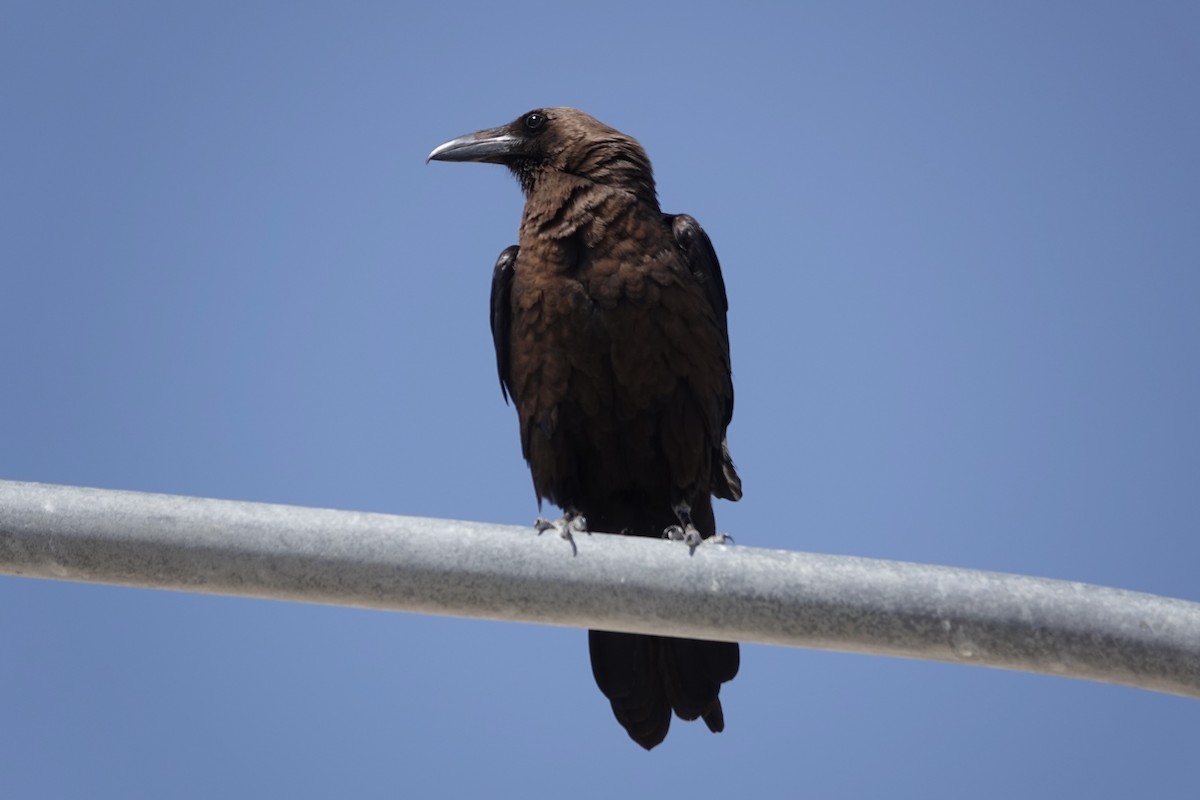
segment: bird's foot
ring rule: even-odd
[[[554,521],[539,517],[535,522],[535,529],[539,535],[550,530],[557,531],[562,538],[571,544],[573,553],[577,553],[577,548],[574,541],[573,532],[591,533],[587,527],[586,518],[580,513],[569,510],[562,517]]]
[[[539,517],[535,522],[535,527],[539,535],[549,530],[556,530],[562,538],[567,539],[571,537],[572,532],[590,533],[587,527],[586,518],[577,512],[568,512],[562,517],[554,521]]]
[[[704,540],[699,531],[690,522],[685,526],[675,525],[670,526],[663,530],[663,538],[673,541],[682,541],[690,548],[694,548],[700,545]]]
[[[693,523],[690,511],[690,505],[686,502],[681,501],[673,506],[672,508],[680,524],[667,527],[664,531],[664,538],[674,541],[683,541],[692,552],[703,541],[703,537]]]

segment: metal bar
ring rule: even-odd
[[[963,663],[1083,678],[1200,698],[1200,603],[1078,583],[928,565],[709,544],[691,550],[682,543],[599,534],[575,534],[575,547],[553,534],[539,536],[531,528],[42,484],[0,481],[0,574],[668,635],[805,647]]]

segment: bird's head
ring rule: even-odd
[[[487,162],[506,165],[517,177],[528,197],[547,174],[564,173],[595,182],[625,189],[657,205],[652,168],[644,150],[635,139],[604,124],[579,109],[562,107],[537,109],[526,113],[507,125],[480,131],[448,141],[433,150],[426,160]]]

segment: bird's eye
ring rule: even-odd
[[[527,115],[524,120],[524,125],[527,130],[531,131],[535,131],[543,127],[546,121],[545,115],[535,112]]]

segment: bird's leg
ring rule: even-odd
[[[693,523],[690,512],[690,505],[686,501],[682,501],[672,507],[681,524],[667,527],[664,531],[664,537],[673,541],[682,541],[691,548],[695,548],[703,541],[703,537]]]
[[[540,517],[535,522],[535,529],[539,535],[549,530],[556,530],[563,539],[571,543],[574,552],[576,549],[572,532],[578,532],[591,533],[587,526],[586,518],[576,509],[568,507],[564,511],[564,515],[557,520],[553,521]]]

